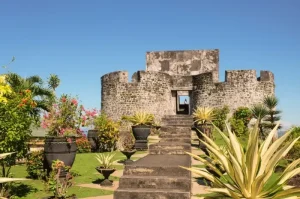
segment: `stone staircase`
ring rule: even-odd
[[[183,152],[187,151],[191,152],[191,126],[192,118],[188,116],[187,117],[179,116],[167,116],[163,121],[163,126],[161,127],[160,142],[149,146],[149,154],[130,165],[126,165],[123,174],[119,182],[119,188],[114,193],[114,199],[191,199],[191,173],[188,171],[179,167],[180,166],[191,167],[191,158]]]

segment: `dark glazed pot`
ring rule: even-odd
[[[210,124],[195,124],[196,133],[199,139],[200,139],[199,142],[199,148],[204,151],[206,155],[210,155],[209,154],[205,145],[200,142],[200,140],[204,140],[204,138],[200,132],[200,131],[210,138],[212,138],[212,127],[214,127]]]
[[[111,174],[116,170],[114,169],[105,169],[101,167],[96,167],[96,170],[101,174],[104,176],[104,180],[99,184],[102,186],[111,186],[113,185],[112,181],[111,181],[108,179]]]
[[[133,162],[134,161],[130,160],[131,156],[137,151],[135,150],[131,150],[133,151],[120,151],[126,156],[127,160],[125,160],[124,164],[129,164]]]
[[[51,170],[51,166],[53,161],[56,160],[60,160],[64,162],[65,166],[70,166],[71,168],[73,164],[75,159],[77,147],[75,137],[46,137],[45,142],[44,149],[45,157],[48,169],[49,170]],[[61,171],[60,177],[65,177],[66,173],[64,170],[62,173]],[[66,140],[70,138],[70,143]]]
[[[132,127],[133,134],[135,138],[135,143],[134,148],[138,150],[147,150],[148,148],[148,141],[147,139],[150,134],[151,128],[150,126],[144,125],[140,125],[136,126],[132,126]]]
[[[97,152],[99,149],[98,135],[98,131],[96,130],[88,130],[88,132],[87,136],[88,140],[90,143],[91,147],[91,151],[93,152]]]

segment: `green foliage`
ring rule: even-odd
[[[248,129],[246,125],[245,127],[243,120],[239,119],[232,118],[228,121],[230,121],[231,129],[239,138],[242,135],[246,134],[248,131]]]
[[[77,139],[76,138],[77,152],[80,153],[86,153],[91,152],[91,145],[87,138],[86,137],[82,137]]]
[[[43,167],[44,155],[44,151],[42,150],[40,151],[34,151],[29,154],[27,158],[27,162],[26,163],[27,169],[26,169],[28,174],[30,178],[35,179],[41,179],[44,177],[45,173]]]
[[[17,94],[13,92],[10,96],[6,104],[0,102],[0,153],[15,152],[18,152],[5,160],[0,161],[2,168],[2,176],[6,178],[9,174],[9,169],[15,162],[15,158],[24,158],[28,151],[27,141],[30,138],[31,132],[30,128],[34,120],[30,113],[32,109],[30,92],[22,92]]]
[[[154,125],[155,121],[154,120],[154,116],[155,115],[144,112],[136,112],[134,115],[130,116],[122,116],[121,120],[127,121],[133,123],[134,126],[141,125]]]
[[[213,110],[215,117],[214,121],[213,121],[215,126],[216,125],[219,129],[224,130],[225,128],[225,123],[227,118],[227,114],[228,115],[230,111],[228,106],[224,106],[223,108],[216,108]]]
[[[288,180],[300,173],[300,159],[298,159],[289,164],[278,178],[274,180],[272,179],[272,175],[280,161],[290,150],[300,137],[294,139],[283,145],[284,142],[292,131],[289,131],[284,135],[274,142],[272,142],[272,138],[277,131],[279,124],[271,131],[263,142],[260,143],[259,136],[258,121],[249,136],[246,148],[239,142],[235,134],[229,129],[227,129],[228,135],[217,129],[224,141],[226,149],[220,147],[212,140],[204,134],[203,135],[206,139],[201,141],[208,149],[210,153],[214,155],[217,161],[209,161],[206,159],[196,155],[189,153],[188,154],[205,164],[209,169],[197,168],[191,168],[181,167],[191,171],[212,182],[213,187],[207,190],[213,194],[212,198],[219,198],[250,199],[254,198],[267,199],[297,198],[300,194],[300,189],[287,185]],[[227,173],[223,175],[221,168]],[[222,179],[218,177],[222,175]]]
[[[294,160],[300,158],[300,141],[297,141],[293,147],[289,152],[287,156],[287,158],[294,159]],[[288,141],[298,138],[300,135],[300,126],[296,127],[292,130],[292,131],[288,139]]]
[[[234,112],[233,117],[237,120],[243,120],[241,121],[245,124],[243,125],[247,127],[249,123],[252,118],[252,112],[249,108],[245,107],[240,107]]]
[[[248,125],[250,121],[252,118],[252,112],[249,108],[245,107],[240,107],[233,113],[233,117],[229,120],[231,127],[232,131],[239,137],[248,133]]]
[[[98,138],[99,143],[98,143],[100,147],[100,151],[111,151],[115,149],[116,148],[116,144],[119,138],[119,131],[120,123],[118,122],[116,122],[107,117],[103,112],[94,119],[94,130],[95,128],[98,132]]]

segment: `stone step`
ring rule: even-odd
[[[123,175],[144,176],[174,176],[178,177],[183,176],[189,177],[191,172],[186,170],[179,167],[180,166],[191,167],[191,159],[189,155],[156,155],[150,154],[138,160],[132,164],[130,165],[126,165],[124,169]]]
[[[182,121],[193,122],[193,119],[189,118],[162,118],[162,121]]]
[[[160,129],[161,132],[175,133],[190,134],[191,130],[191,127],[182,127],[166,126],[162,126]]]
[[[161,123],[163,124],[161,125],[172,126],[187,126],[192,127],[193,125],[193,123],[192,122],[180,121],[166,121]]]
[[[122,176],[119,181],[119,188],[123,189],[126,188],[139,188],[145,189],[143,188],[150,189],[180,189],[186,191],[191,191],[191,182],[190,178],[184,177],[180,177],[160,176]]]
[[[150,145],[149,149],[149,153],[152,154],[158,154],[156,155],[163,154],[168,154],[172,155],[175,154],[180,155],[184,155],[186,151],[189,152],[191,152],[191,145],[187,143],[177,142],[158,142],[160,143]]]
[[[124,189],[118,188],[114,193],[114,199],[190,199],[191,195],[191,193],[190,192],[178,189]]]
[[[191,141],[191,138],[163,138],[159,141],[162,142],[176,142],[189,143],[190,145]]]
[[[193,119],[193,116],[191,115],[166,115],[162,118],[188,118]]]
[[[184,133],[173,133],[164,132],[160,133],[159,137],[162,138],[187,138],[191,139],[191,132],[183,134]]]

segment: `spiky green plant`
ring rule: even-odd
[[[146,112],[140,111],[142,112],[136,112],[134,115],[130,116],[122,116],[122,120],[127,121],[133,123],[134,126],[141,125],[153,125],[155,123],[154,120],[154,115]]]
[[[286,167],[282,174],[275,181],[270,179],[278,163],[290,150],[300,137],[289,142],[283,146],[281,146],[290,134],[291,130],[287,132],[273,143],[272,139],[279,125],[278,123],[262,143],[259,140],[258,122],[256,124],[249,136],[247,147],[244,149],[234,133],[231,132],[227,125],[228,135],[227,135],[215,127],[223,139],[228,149],[227,152],[229,155],[225,155],[223,150],[211,139],[204,134],[203,135],[206,139],[206,141],[200,141],[207,146],[208,150],[218,158],[220,163],[226,172],[225,176],[221,179],[213,175],[204,168],[198,169],[182,167],[199,175],[212,182],[214,187],[209,190],[214,194],[210,198],[218,198],[249,199],[268,199],[299,198],[300,194],[300,188],[291,187],[286,185],[288,180],[294,176],[300,173],[300,168],[297,167],[300,163],[300,159],[296,160]],[[215,165],[208,162],[200,157],[187,153],[201,161],[213,171],[218,174],[223,175]]]
[[[115,155],[115,153],[109,153],[105,154],[103,153],[99,153],[101,154],[96,154],[96,159],[97,159],[99,163],[101,168],[105,169],[109,169],[112,168],[113,163],[114,163],[113,159]]]
[[[193,114],[194,122],[197,124],[204,124],[211,123],[215,118],[215,116],[214,109],[209,107],[198,107],[194,110]]]

